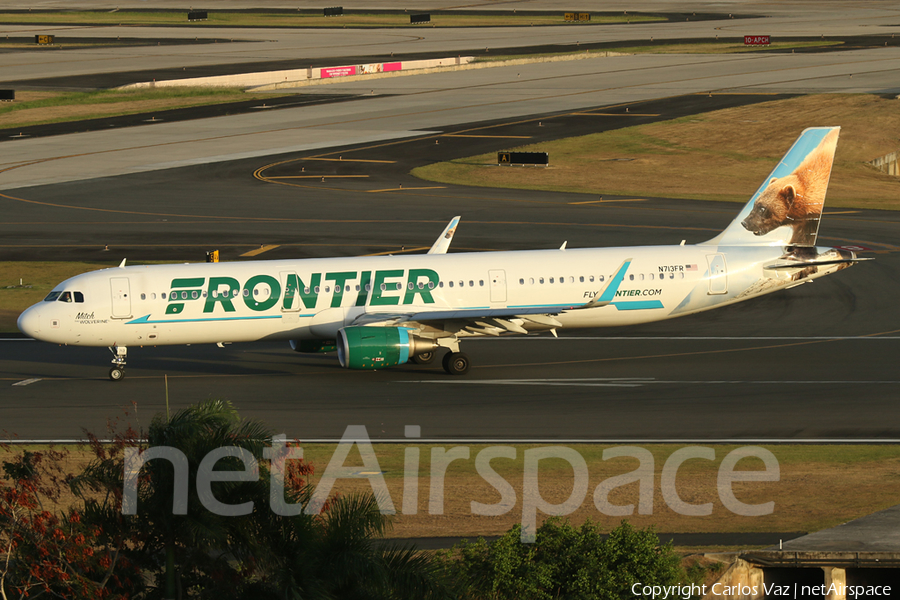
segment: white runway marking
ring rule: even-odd
[[[681,384],[698,385],[832,385],[898,385],[900,381],[888,380],[763,380],[756,381],[736,380],[659,380],[652,378],[575,378],[573,379],[493,379],[477,380],[443,379],[412,381],[399,381],[394,383],[410,383],[468,385],[535,385],[558,386],[593,387],[638,387],[646,385],[658,384],[675,385]]]
[[[12,384],[12,386],[26,386],[40,381],[43,379],[37,378],[31,378],[29,379],[23,380],[16,383]]]

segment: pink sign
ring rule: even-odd
[[[384,63],[383,68],[383,72],[396,71],[400,71],[402,68],[402,62],[394,62],[392,63]]]
[[[326,78],[341,77],[345,76],[356,75],[357,70],[357,66],[342,66],[338,67],[321,68],[321,77]]]

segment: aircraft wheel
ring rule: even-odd
[[[124,378],[124,369],[119,367],[112,367],[109,372],[109,379],[112,381],[118,381]]]
[[[466,354],[459,352],[448,352],[443,359],[443,366],[446,372],[451,375],[462,375],[466,374],[470,366],[470,362],[469,358]]]
[[[431,364],[434,360],[437,354],[433,351],[429,351],[412,357],[412,361],[416,364],[423,365]]]

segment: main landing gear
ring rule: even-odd
[[[127,353],[127,347],[112,346],[108,348],[113,355],[112,363],[113,365],[109,372],[109,378],[113,381],[118,381],[124,378]]]
[[[466,374],[470,366],[470,359],[465,353],[451,351],[444,355],[442,362],[444,370],[451,375],[462,375]]]

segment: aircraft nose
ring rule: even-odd
[[[40,316],[36,308],[32,307],[33,308],[26,309],[19,317],[17,321],[17,328],[24,334],[31,337],[37,337],[40,330],[39,328]]]

